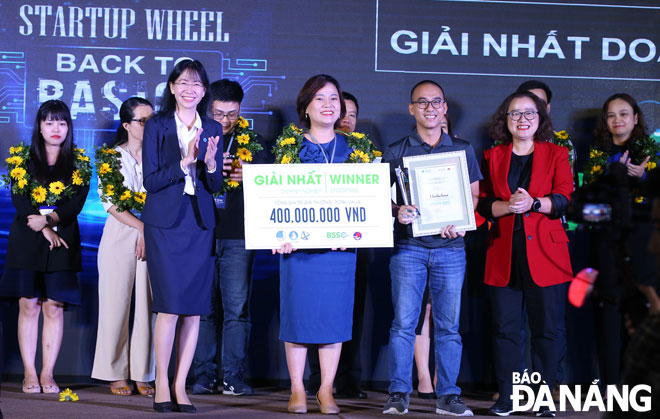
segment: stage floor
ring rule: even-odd
[[[175,413],[167,415],[159,414],[153,411],[151,398],[138,395],[122,397],[112,395],[107,386],[89,385],[74,385],[68,386],[80,397],[78,402],[58,402],[58,395],[46,394],[25,394],[21,392],[21,385],[17,383],[3,383],[0,395],[0,408],[5,418],[34,418],[65,419],[88,418],[96,419],[113,418],[131,419],[136,418],[178,416],[183,414]],[[234,418],[278,418],[292,417],[286,410],[290,391],[279,388],[257,388],[255,396],[243,397],[220,395],[190,396],[198,412],[193,417],[202,418],[221,417]],[[385,417],[381,411],[387,397],[387,393],[368,391],[369,398],[363,400],[347,399],[336,399],[342,410],[340,418],[364,418]],[[408,417],[415,418],[437,418],[442,416],[435,414],[434,401],[412,397]],[[486,394],[465,394],[462,399],[474,412],[476,416],[485,415],[492,403]],[[597,411],[588,412],[560,412],[558,418],[596,419],[603,415]],[[323,417],[314,398],[310,397],[308,401],[309,413],[303,417]],[[523,415],[519,414],[512,417],[535,417],[531,412]]]

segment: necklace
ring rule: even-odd
[[[307,131],[312,140],[312,142],[318,146],[322,153],[327,164],[328,163],[333,163],[335,155],[337,142],[336,139],[336,134],[331,141],[334,141],[332,155],[329,161],[328,162],[328,157],[324,149],[318,141],[312,134],[311,131]]]

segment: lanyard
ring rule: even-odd
[[[230,152],[231,146],[232,146],[235,134],[236,133],[232,133],[230,140],[230,141],[227,147],[226,152]]]
[[[335,155],[337,142],[336,139],[336,133],[332,141],[334,141],[332,155],[329,161],[326,153],[322,146],[320,144],[311,133],[312,132],[308,131],[307,132],[313,141],[312,142],[318,146],[322,153],[327,164],[328,163],[333,163]]]

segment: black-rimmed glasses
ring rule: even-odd
[[[518,121],[520,120],[522,116],[524,116],[526,120],[530,121],[535,119],[537,114],[538,114],[538,111],[526,111],[522,112],[518,111],[512,111],[507,114],[513,121]]]
[[[434,109],[439,109],[443,103],[447,102],[446,101],[442,99],[435,99],[431,101],[424,100],[412,101],[411,103],[415,104],[419,109],[427,109],[430,103]]]
[[[213,118],[217,121],[221,121],[226,117],[228,120],[233,121],[237,119],[239,115],[239,112],[233,111],[232,112],[226,113],[220,112],[216,112],[212,114]]]
[[[131,121],[136,122],[138,122],[143,127],[148,119],[149,118],[142,118],[138,119],[131,119]]]

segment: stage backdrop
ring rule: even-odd
[[[640,103],[652,130],[660,128],[660,8],[655,0],[640,0],[633,2],[584,0],[579,4],[548,1],[376,0],[200,1],[188,3],[168,0],[73,0],[65,2],[21,1],[0,2],[0,155],[5,159],[9,145],[29,140],[38,106],[47,99],[61,99],[71,107],[77,145],[93,155],[93,148],[111,139],[118,123],[118,107],[124,99],[137,94],[157,104],[173,64],[186,57],[202,60],[212,80],[230,78],[241,82],[246,94],[242,113],[271,145],[284,123],[296,121],[295,96],[307,77],[319,73],[330,73],[361,102],[358,129],[369,133],[381,148],[406,135],[415,124],[408,111],[410,87],[424,78],[443,84],[455,133],[473,144],[478,154],[491,144],[487,136],[488,119],[501,100],[525,80],[534,78],[548,83],[554,91],[551,114],[556,128],[570,131],[578,149],[578,168],[583,164],[598,110],[608,96],[619,91],[632,94]],[[85,262],[80,278],[85,303],[79,310],[67,312],[65,337],[56,374],[82,377],[90,374],[96,333],[97,305],[96,250],[106,215],[93,188],[81,217]],[[282,347],[278,340],[277,259],[260,252],[256,268],[253,301],[254,324],[250,363],[253,377],[279,380],[287,377]],[[373,252],[371,260],[386,260],[370,270],[363,352],[363,380],[384,382],[387,378],[387,334],[392,315],[386,266],[387,252]],[[15,334],[15,306],[4,309],[5,372],[22,375]],[[0,214],[0,265],[4,264],[8,231],[13,213],[8,191],[2,187]],[[481,381],[484,367],[468,363],[475,357],[465,354],[462,381]],[[462,324],[463,332],[480,334],[483,322],[473,317]]]

